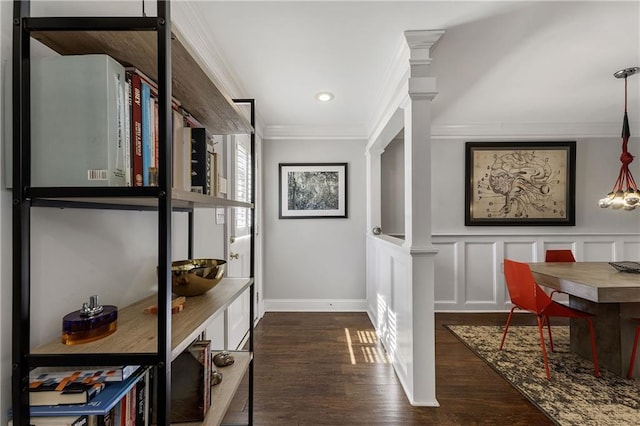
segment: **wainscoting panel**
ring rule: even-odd
[[[600,261],[631,260],[640,261],[640,235],[628,234],[551,234],[512,235],[433,235],[433,244],[439,251],[435,259],[435,311],[508,311],[511,306],[504,282],[503,267],[504,258],[525,262],[543,262],[546,249],[571,249],[577,261]]]
[[[465,266],[465,283],[466,287],[464,293],[467,304],[479,303],[484,304],[497,302],[496,297],[496,242],[468,242],[466,245],[464,262]]]
[[[623,252],[620,257],[621,260],[625,260],[640,261],[640,241],[628,241],[622,243]]]
[[[585,261],[612,261],[615,257],[615,241],[588,241],[583,243],[583,254],[582,259]]]
[[[503,250],[504,254],[504,258],[514,260],[520,261],[533,262],[536,258],[536,251],[537,245],[535,240],[531,241],[520,241],[504,242],[504,248]],[[501,266],[500,270],[501,274],[503,272],[503,268]],[[502,261],[500,263],[502,266]]]
[[[435,261],[435,283],[434,298],[442,303],[456,304],[457,294],[457,290],[459,283],[457,272],[457,266],[456,262],[457,258],[456,253],[457,244],[453,242],[434,244],[438,252]]]

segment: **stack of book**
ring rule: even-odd
[[[35,425],[112,426],[147,426],[149,422],[148,412],[150,389],[149,369],[136,366],[120,366],[118,367],[103,367],[99,368],[83,367],[77,370],[71,370],[67,368],[38,367],[30,373],[30,408],[31,424]],[[68,384],[63,388],[74,390],[68,396],[64,390],[37,390],[45,384],[55,382]],[[72,382],[88,386],[83,392],[76,392]],[[100,391],[92,393],[88,390],[98,386]],[[39,395],[47,393],[46,399]]]
[[[135,67],[124,67],[108,55],[72,55],[32,60],[32,172],[32,186],[158,186],[159,149],[158,87],[154,81]],[[173,188],[214,195],[218,169],[211,136],[198,121],[182,108],[180,101],[172,97],[173,121]]]

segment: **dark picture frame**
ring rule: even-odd
[[[348,174],[348,163],[279,163],[279,219],[340,218],[348,218],[348,196],[347,192]]]
[[[534,142],[466,142],[465,158],[465,226],[575,226],[575,195],[576,141],[536,141]]]

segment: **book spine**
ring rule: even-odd
[[[154,116],[154,128],[153,126],[154,137],[153,141],[154,145],[154,164],[156,176],[156,185],[158,185],[157,180],[158,169],[160,164],[159,159],[159,106],[156,98],[154,98],[153,110]]]
[[[131,110],[132,106],[131,87],[131,81],[130,76],[127,75],[124,86],[125,107],[123,112],[124,128],[124,148],[125,180],[125,186],[132,186],[132,175],[131,152]]]
[[[143,176],[143,186],[150,186],[150,169],[153,156],[152,149],[151,116],[150,105],[151,99],[150,88],[146,83],[142,82],[141,85],[141,92],[142,96],[141,100],[142,120],[142,154]]]
[[[145,374],[141,380],[136,384],[135,412],[135,426],[146,426],[146,411],[147,403],[146,405],[147,394],[148,378],[148,374]]]
[[[191,158],[192,152],[191,131],[191,127],[185,127],[183,135],[183,151],[184,167],[182,181],[183,179],[183,189],[186,191],[192,191],[192,185],[191,181],[192,177],[192,167]]]
[[[157,186],[157,139],[157,124],[156,103],[156,99],[151,94],[149,105],[150,122],[149,126],[150,130],[150,154],[149,179],[149,186]]]
[[[204,128],[191,128],[191,164],[192,172],[191,181],[192,191],[203,194],[207,194],[207,143],[206,132]]]
[[[132,100],[131,117],[132,162],[133,186],[143,186],[143,175],[142,128],[142,105],[141,82],[140,77],[135,74],[131,74],[131,96]]]
[[[172,115],[173,119],[172,157],[173,164],[172,183],[172,187],[180,190],[184,190],[184,182],[183,182],[185,163],[186,158],[183,156],[184,152],[184,147],[183,149],[184,141],[183,135],[184,129],[184,121],[182,115],[175,110]]]
[[[116,412],[116,408],[114,407],[107,413],[106,414],[97,416],[97,425],[100,426],[116,426],[115,418]]]

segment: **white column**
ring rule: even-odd
[[[437,94],[435,78],[428,76],[431,49],[444,32],[440,31],[406,31],[405,35],[410,51],[410,71],[408,85],[409,98],[404,106],[405,130],[405,240],[404,247],[409,250],[411,261],[410,282],[412,307],[411,312],[412,360],[408,363],[409,397],[412,404],[431,406],[438,405],[436,398],[435,370],[434,267],[434,257],[437,252],[431,244],[431,103]]]

